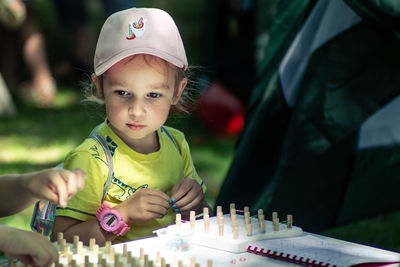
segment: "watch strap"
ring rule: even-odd
[[[130,228],[128,224],[122,220],[122,216],[121,215],[118,211],[114,210],[111,211],[119,218],[119,224],[117,228],[111,232],[119,236],[125,235],[126,233]],[[96,212],[96,217],[98,220],[102,229],[108,232],[110,232],[110,231],[104,228],[102,223],[103,215],[112,209],[112,206],[107,203],[108,202],[103,201],[100,207]]]

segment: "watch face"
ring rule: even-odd
[[[112,231],[117,228],[118,224],[119,224],[119,220],[115,214],[111,213],[107,213],[103,218],[103,225],[107,231]]]

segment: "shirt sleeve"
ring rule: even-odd
[[[71,217],[78,220],[85,221],[92,219],[95,215],[97,210],[101,204],[104,186],[104,184],[107,178],[108,168],[105,160],[105,156],[100,145],[93,144],[88,151],[76,151],[68,155],[64,163],[64,168],[72,170],[76,168],[82,168],[87,174],[85,181],[85,185],[83,189],[75,194],[68,202],[67,208],[57,208],[56,216],[64,216]]]

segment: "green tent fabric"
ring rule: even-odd
[[[317,1],[295,0],[283,0],[278,3],[275,19],[269,31],[270,40],[265,49],[265,57],[259,68],[259,81],[253,91],[243,130],[236,145],[235,155],[226,178],[221,188],[216,204],[227,210],[231,202],[240,207],[249,206],[253,215],[259,209],[263,209],[266,214],[276,211],[283,216],[293,213],[295,223],[308,231],[319,231],[364,217],[400,209],[400,202],[397,196],[400,185],[400,145],[395,145],[356,150],[360,126],[371,116],[400,93],[400,44],[399,35],[400,2],[392,0],[345,1],[363,20],[331,39],[312,53],[298,88],[298,93],[293,107],[289,108],[283,95],[278,72],[279,64],[308,15]]]

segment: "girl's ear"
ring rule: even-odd
[[[93,82],[95,85],[96,86],[97,94],[100,99],[104,99],[104,94],[102,88],[101,79],[93,73],[92,73],[91,77]]]
[[[185,78],[180,81],[177,89],[174,95],[172,103],[174,105],[176,105],[179,101],[182,95],[183,91],[185,88],[188,82],[187,78]]]

